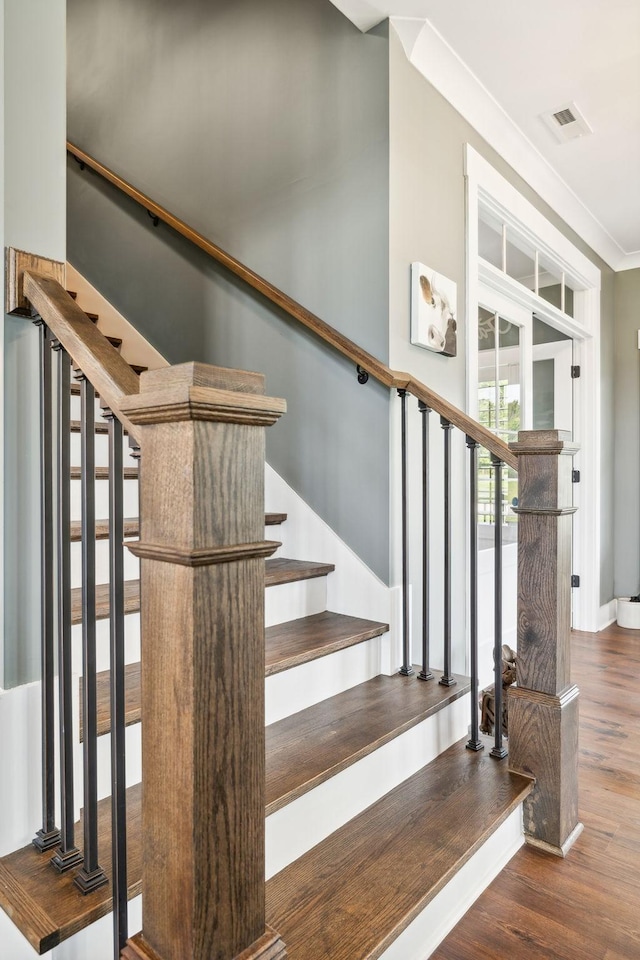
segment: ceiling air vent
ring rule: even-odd
[[[569,103],[553,111],[541,115],[541,119],[554,135],[558,142],[562,143],[591,134],[593,131],[580,111],[574,103]]]

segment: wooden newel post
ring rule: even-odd
[[[524,805],[524,828],[527,842],[563,857],[583,829],[578,817],[578,689],[570,680],[571,588],[572,496],[572,457],[578,448],[567,431],[520,431],[517,443],[509,445],[518,456],[518,649],[517,686],[509,690],[509,769],[536,777],[536,785]]]
[[[264,891],[265,780],[264,687],[264,560],[279,544],[264,541],[264,427],[274,423],[287,408],[283,400],[265,397],[262,375],[191,363],[142,374],[140,394],[124,399],[122,408],[141,432],[141,541],[130,548],[141,560],[143,795],[143,931],[128,942],[121,957],[135,960],[281,960],[287,953],[277,933],[266,927]]]

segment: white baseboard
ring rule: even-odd
[[[617,603],[616,599],[613,599],[600,607],[598,615],[598,630],[602,630],[617,620]]]

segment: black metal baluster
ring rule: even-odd
[[[58,549],[58,663],[59,685],[61,820],[62,827],[60,849],[50,861],[57,871],[64,872],[82,862],[82,854],[75,845],[74,826],[74,758],[72,676],[70,544],[70,358],[56,341],[54,347],[58,354],[58,525],[57,533]]]
[[[398,388],[398,394],[401,400],[401,441],[402,463],[402,569],[403,591],[403,662],[398,673],[410,677],[414,672],[411,662],[410,637],[409,610],[408,517],[407,442],[407,401],[406,390]]]
[[[419,410],[421,415],[422,431],[422,569],[423,576],[422,593],[423,604],[422,623],[422,668],[417,677],[424,681],[433,679],[433,674],[429,668],[430,653],[429,644],[429,574],[429,552],[430,548],[429,539],[429,415],[432,411],[423,401],[419,401]]]
[[[473,438],[467,435],[466,443],[469,450],[470,524],[470,646],[471,672],[471,723],[470,738],[466,745],[467,749],[478,751],[483,750],[483,744],[479,735],[479,708],[478,699],[479,689],[478,666],[478,549],[477,518],[477,453],[479,445]]]
[[[494,518],[495,522],[494,541],[494,697],[495,742],[490,754],[493,758],[502,759],[507,756],[507,751],[503,744],[502,733],[503,690],[502,685],[502,470],[504,463],[492,453],[491,458],[495,473],[495,495]]]
[[[454,426],[445,418],[441,416],[440,420],[441,426],[444,431],[444,671],[439,683],[446,686],[451,686],[458,683],[452,673],[452,566],[452,525],[451,502],[451,433]]]
[[[95,390],[85,377],[81,375],[81,482],[82,520],[82,624],[83,646],[83,694],[82,701],[83,735],[84,807],[84,865],[74,882],[85,895],[109,881],[98,861],[97,783],[97,704],[96,681],[96,555],[95,478]]]
[[[114,957],[118,959],[128,937],[127,844],[126,805],[125,696],[124,597],[124,561],[123,552],[124,532],[123,509],[123,426],[109,410],[105,415],[109,420],[109,534],[110,556],[110,658],[111,684],[110,695],[111,717],[112,837],[112,870],[114,938]]]
[[[33,840],[34,846],[42,852],[60,844],[60,832],[55,823],[55,723],[54,700],[55,664],[54,580],[55,575],[54,564],[53,455],[53,425],[51,339],[49,331],[40,317],[36,322],[40,329],[40,469],[41,495],[41,649],[42,797],[42,825]]]

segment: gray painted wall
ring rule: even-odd
[[[615,399],[615,552],[614,587],[616,596],[636,595],[640,590],[640,353],[638,349],[638,330],[640,326],[640,268],[616,274],[614,287],[615,323],[615,366],[616,376]]]
[[[68,137],[385,362],[388,357],[388,43],[386,26],[364,36],[326,0],[186,0],[177,6],[172,0],[68,0]],[[290,412],[267,433],[269,462],[384,581],[388,578],[389,392],[373,383],[359,387],[353,368],[231,278],[206,257],[163,227],[153,230],[146,213],[70,161],[68,184],[68,258],[172,363],[189,359],[264,371],[269,393],[287,398]]]
[[[390,252],[390,300],[392,304],[390,334],[392,366],[411,370],[438,392],[462,408],[466,404],[465,325],[465,218],[464,143],[469,143],[602,270],[601,325],[602,453],[601,488],[601,604],[613,597],[613,271],[562,220],[407,60],[400,40],[392,27],[390,31],[391,176],[390,191],[391,227]],[[432,354],[409,344],[410,297],[409,264],[417,259],[457,282],[459,349],[455,360]]]
[[[3,164],[2,229],[2,246],[11,246],[61,261],[65,259],[65,0],[5,0],[1,8],[3,31],[1,136]],[[1,373],[2,385],[3,531],[2,535],[3,627],[0,643],[0,687],[12,688],[40,677],[40,539],[38,361],[38,331],[29,320],[3,316]],[[26,149],[27,131],[37,131],[37,148]],[[24,38],[29,37],[30,64],[25,70]]]

